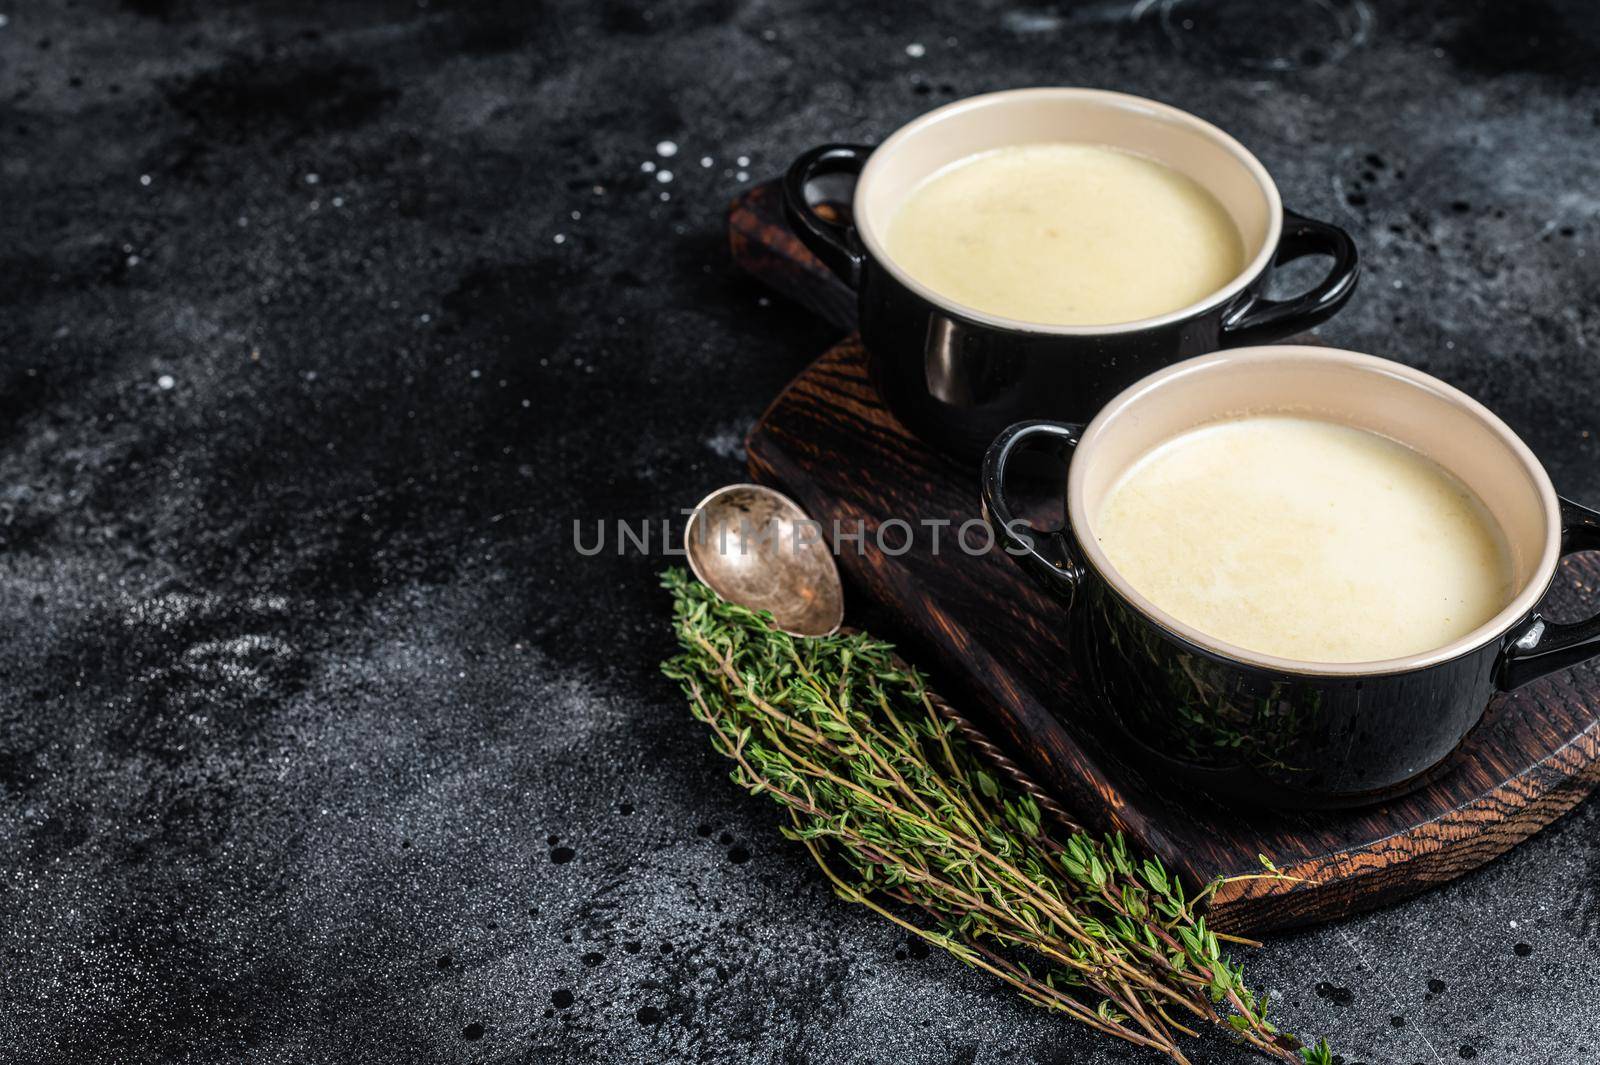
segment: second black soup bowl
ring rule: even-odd
[[[985,514],[1007,552],[1061,603],[1061,611],[1042,621],[1063,631],[1074,667],[1100,712],[1115,723],[1145,764],[1223,795],[1275,806],[1324,807],[1357,805],[1402,793],[1430,779],[1479,722],[1492,695],[1600,654],[1600,617],[1568,625],[1548,621],[1537,612],[1565,552],[1600,548],[1600,515],[1558,496],[1536,456],[1499,418],[1465,394],[1419,371],[1373,356],[1319,347],[1271,346],[1200,356],[1149,376],[1114,398],[1087,426],[1053,422],[1024,422],[1000,433],[985,457],[981,487]],[[1251,413],[1298,413],[1377,432],[1432,459],[1475,492],[1504,534],[1512,571],[1512,597],[1498,614],[1455,641],[1427,652],[1382,661],[1316,664],[1275,657],[1219,641],[1160,610],[1115,570],[1096,538],[1096,517],[1102,501],[1123,472],[1154,447],[1195,426]],[[1044,450],[1067,458],[1064,529],[1042,532],[1016,518],[1006,494],[1008,471],[1022,452]]]
[[[959,458],[976,462],[996,433],[1017,420],[1049,416],[1085,421],[1119,390],[1159,368],[1200,353],[1281,339],[1321,323],[1344,305],[1358,281],[1358,255],[1345,231],[1284,209],[1276,186],[1262,164],[1237,141],[1210,123],[1168,105],[1126,94],[1079,88],[1038,88],[999,92],[958,101],[912,120],[876,147],[830,143],[808,151],[793,162],[784,179],[785,214],[803,242],[858,294],[860,329],[878,391],[895,415],[923,440]],[[1215,197],[1233,220],[1245,245],[1245,266],[1232,280],[1197,303],[1157,317],[1107,325],[1067,326],[1008,319],[953,302],[912,277],[886,253],[884,239],[891,217],[915,187],[942,168],[976,154],[1015,145],[1073,140],[1113,147],[1158,161],[1188,176]],[[1330,272],[1306,293],[1281,301],[1264,296],[1274,266],[1313,254],[1332,257]],[[849,225],[817,213],[819,178],[844,173],[857,175]]]

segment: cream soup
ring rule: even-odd
[[[1463,636],[1495,616],[1512,598],[1512,567],[1501,530],[1470,490],[1433,461],[1386,437],[1348,426],[1297,416],[1267,415],[1214,423],[1181,434],[1146,454],[1111,487],[1095,520],[1095,535],[1114,568],[1158,608],[1206,634],[1249,650],[1312,663],[1376,661],[1430,651]]]
[[[914,189],[891,219],[885,241],[890,258],[914,278],[946,298],[983,312],[1031,323],[1063,325],[1107,325],[1158,316],[1195,304],[1228,284],[1244,268],[1245,252],[1237,227],[1222,205],[1193,179],[1161,163],[1109,147],[1083,143],[1044,143],[1013,146],[975,155],[936,172]]]

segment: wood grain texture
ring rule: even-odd
[[[1116,739],[1097,727],[1050,621],[1059,609],[998,551],[982,557],[929,551],[926,536],[904,555],[876,549],[875,532],[888,518],[949,520],[951,531],[979,514],[976,471],[960,467],[915,440],[882,408],[867,375],[865,352],[850,338],[821,357],[785,389],[751,432],[746,444],[753,476],[787,491],[829,530],[865,528],[865,543],[844,542],[838,557],[855,600],[870,599],[900,620],[897,638],[949,696],[1087,824],[1123,831],[1194,882],[1260,873],[1257,854],[1269,855],[1293,880],[1241,879],[1224,884],[1212,906],[1219,927],[1249,932],[1319,921],[1383,904],[1479,867],[1569,810],[1600,782],[1600,670],[1588,666],[1547,678],[1499,700],[1435,783],[1398,801],[1357,811],[1277,814],[1223,806],[1147,776],[1120,755]],[[743,196],[730,215],[736,258],[785,294],[839,322],[847,290],[797,245],[782,224],[770,186]],[[1600,560],[1579,555],[1563,563],[1547,605],[1558,618],[1578,616],[1600,605]]]
[[[729,209],[729,241],[734,260],[742,269],[775,290],[845,331],[854,329],[857,315],[855,293],[806,248],[784,222],[780,189],[776,181],[754,187],[734,200]],[[838,214],[847,213],[847,208],[837,207]]]

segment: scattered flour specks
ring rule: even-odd
[[[743,430],[725,426],[705,441],[707,447],[721,458],[744,461],[746,456],[743,441]]]

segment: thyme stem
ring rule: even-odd
[[[682,651],[662,666],[683,688],[694,716],[710,728],[713,748],[732,761],[732,780],[753,794],[765,794],[788,810],[785,834],[803,844],[836,894],[1003,981],[1027,1000],[1187,1065],[1178,1037],[1196,1034],[1168,1012],[1173,1006],[1277,1060],[1298,1065],[1332,1065],[1327,1043],[1305,1044],[1268,1022],[1266,995],[1247,988],[1242,968],[1222,953],[1220,940],[1249,943],[1208,929],[1202,910],[1219,883],[1190,892],[1154,858],[1136,858],[1121,835],[1095,837],[1073,826],[1048,829],[1034,799],[990,772],[936,709],[920,676],[897,659],[890,645],[861,632],[803,641],[775,630],[768,617],[726,602],[677,569],[662,578],[675,600],[675,628]],[[1268,876],[1282,875],[1264,858]]]

